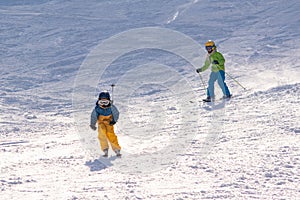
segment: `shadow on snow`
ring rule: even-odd
[[[85,165],[89,167],[91,172],[96,171],[100,171],[109,167],[113,166],[112,160],[113,162],[116,158],[116,156],[112,156],[108,158],[101,157],[92,161],[90,160],[91,161],[86,161]]]

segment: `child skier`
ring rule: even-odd
[[[113,150],[119,158],[121,156],[120,152],[121,148],[119,144],[118,145],[118,141],[117,137],[114,132],[114,125],[117,121],[119,116],[119,113],[116,107],[111,103],[110,98],[110,94],[106,91],[99,93],[99,97],[95,107],[93,111],[92,110],[90,126],[93,130],[97,130],[96,126],[95,126],[98,121],[98,138],[100,142],[101,149],[104,153],[103,157],[107,157],[108,155],[109,146],[108,142],[108,140]]]
[[[218,81],[218,83],[223,93],[223,99],[227,99],[231,98],[231,95],[229,90],[225,82],[225,65],[224,67],[225,60],[223,56],[220,52],[217,51],[215,43],[210,40],[204,44],[208,53],[205,61],[204,66],[196,70],[197,74],[206,70],[211,66],[211,72],[210,77],[208,83],[207,94],[207,98],[202,101],[204,101],[209,102],[214,101],[215,97],[214,90],[214,85],[215,81]]]

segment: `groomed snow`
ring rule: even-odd
[[[39,1],[0,1],[0,51],[1,55],[0,104],[0,165],[1,169],[0,182],[1,199],[142,199],[300,199],[300,114],[299,54],[300,50],[300,5],[298,0],[240,1],[189,0],[155,1],[132,0],[120,1],[47,0]],[[83,66],[90,63],[89,57],[102,44],[132,30],[145,30],[146,27],[173,31],[185,35],[199,44],[199,50],[191,54],[192,63],[173,53],[186,48],[177,39],[165,47],[175,50],[167,52],[162,49],[146,48],[128,52],[115,60],[92,85],[86,85],[77,82],[85,72]],[[114,101],[121,111],[120,119],[115,129],[123,150],[123,158],[117,159],[113,156],[106,160],[99,159],[101,154],[96,132],[89,129],[89,118],[99,91],[110,88],[111,83],[117,84],[114,91]],[[226,81],[234,96],[230,101],[211,104],[201,103],[205,95],[204,87],[192,64],[202,65],[205,54],[203,44],[209,39],[215,40],[219,50],[226,57],[226,71],[248,89],[244,90],[227,75]],[[137,42],[156,43],[156,39],[148,35],[136,38]],[[83,88],[89,96],[79,96],[84,103],[78,106],[76,96]],[[209,75],[208,71],[201,74],[206,85]],[[115,43],[113,47],[129,47],[123,44]],[[101,63],[91,66],[97,69]],[[113,53],[112,49],[104,53]],[[171,40],[165,36],[164,41]],[[85,74],[87,78],[93,74]],[[217,89],[217,95],[222,95]]]

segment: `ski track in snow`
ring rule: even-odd
[[[180,5],[175,13],[172,17],[172,18],[168,20],[166,24],[169,24],[176,20],[179,15],[187,10],[199,1],[197,0],[192,0],[191,2],[181,5]]]
[[[0,142],[1,168],[0,183],[1,199],[184,199],[300,199],[300,193],[300,115],[299,55],[299,1],[240,2],[192,1],[183,4],[177,0],[161,5],[152,1],[147,3],[139,0],[118,2],[92,1],[88,4],[83,1],[17,1],[0,3],[1,27],[1,42],[0,119]],[[154,60],[171,65],[183,76],[199,83],[192,88],[199,94],[199,98],[187,103],[187,107],[194,108],[189,116],[191,125],[199,130],[183,152],[178,152],[175,160],[169,162],[159,170],[149,173],[124,173],[118,166],[137,168],[141,163],[135,163],[133,158],[126,160],[126,153],[122,159],[109,158],[107,166],[99,161],[100,150],[90,153],[82,142],[73,117],[72,97],[73,83],[80,65],[90,50],[102,40],[115,34],[130,28],[161,25],[168,18],[169,13],[174,13],[165,26],[188,34],[203,43],[207,39],[216,38],[220,49],[226,57],[227,71],[249,89],[245,92],[232,80],[227,76],[227,82],[234,96],[230,101],[213,104],[207,104],[200,102],[204,93],[193,68],[180,60],[161,52],[145,55],[150,52],[140,52],[122,57],[114,64],[122,66],[117,71],[124,74],[126,66],[150,63],[155,64]],[[131,100],[131,119],[134,123],[128,124],[126,131],[116,128],[121,146],[132,154],[150,152],[154,153],[168,144],[168,137],[176,136],[176,132],[183,124],[176,118],[181,112],[174,99],[167,90],[159,89],[145,85]],[[152,129],[157,128],[155,139],[150,137],[142,143],[138,137],[133,138],[129,130],[135,130],[135,125],[143,128],[151,133]],[[152,116],[158,116],[157,106],[165,107],[168,114],[162,127],[148,126]],[[86,123],[87,133],[90,137],[92,148],[98,148],[97,133],[90,130]],[[115,81],[116,77],[109,77],[99,84]],[[218,125],[218,134],[211,134],[214,125]],[[126,123],[126,119],[121,113],[120,125]],[[204,72],[203,77],[207,82],[208,72]],[[202,30],[210,30],[209,36]],[[168,85],[174,84],[170,78]],[[217,88],[217,95],[222,95]],[[162,155],[162,160],[167,156]]]

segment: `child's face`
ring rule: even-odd
[[[208,53],[212,53],[213,49],[213,46],[206,46],[206,49]]]

